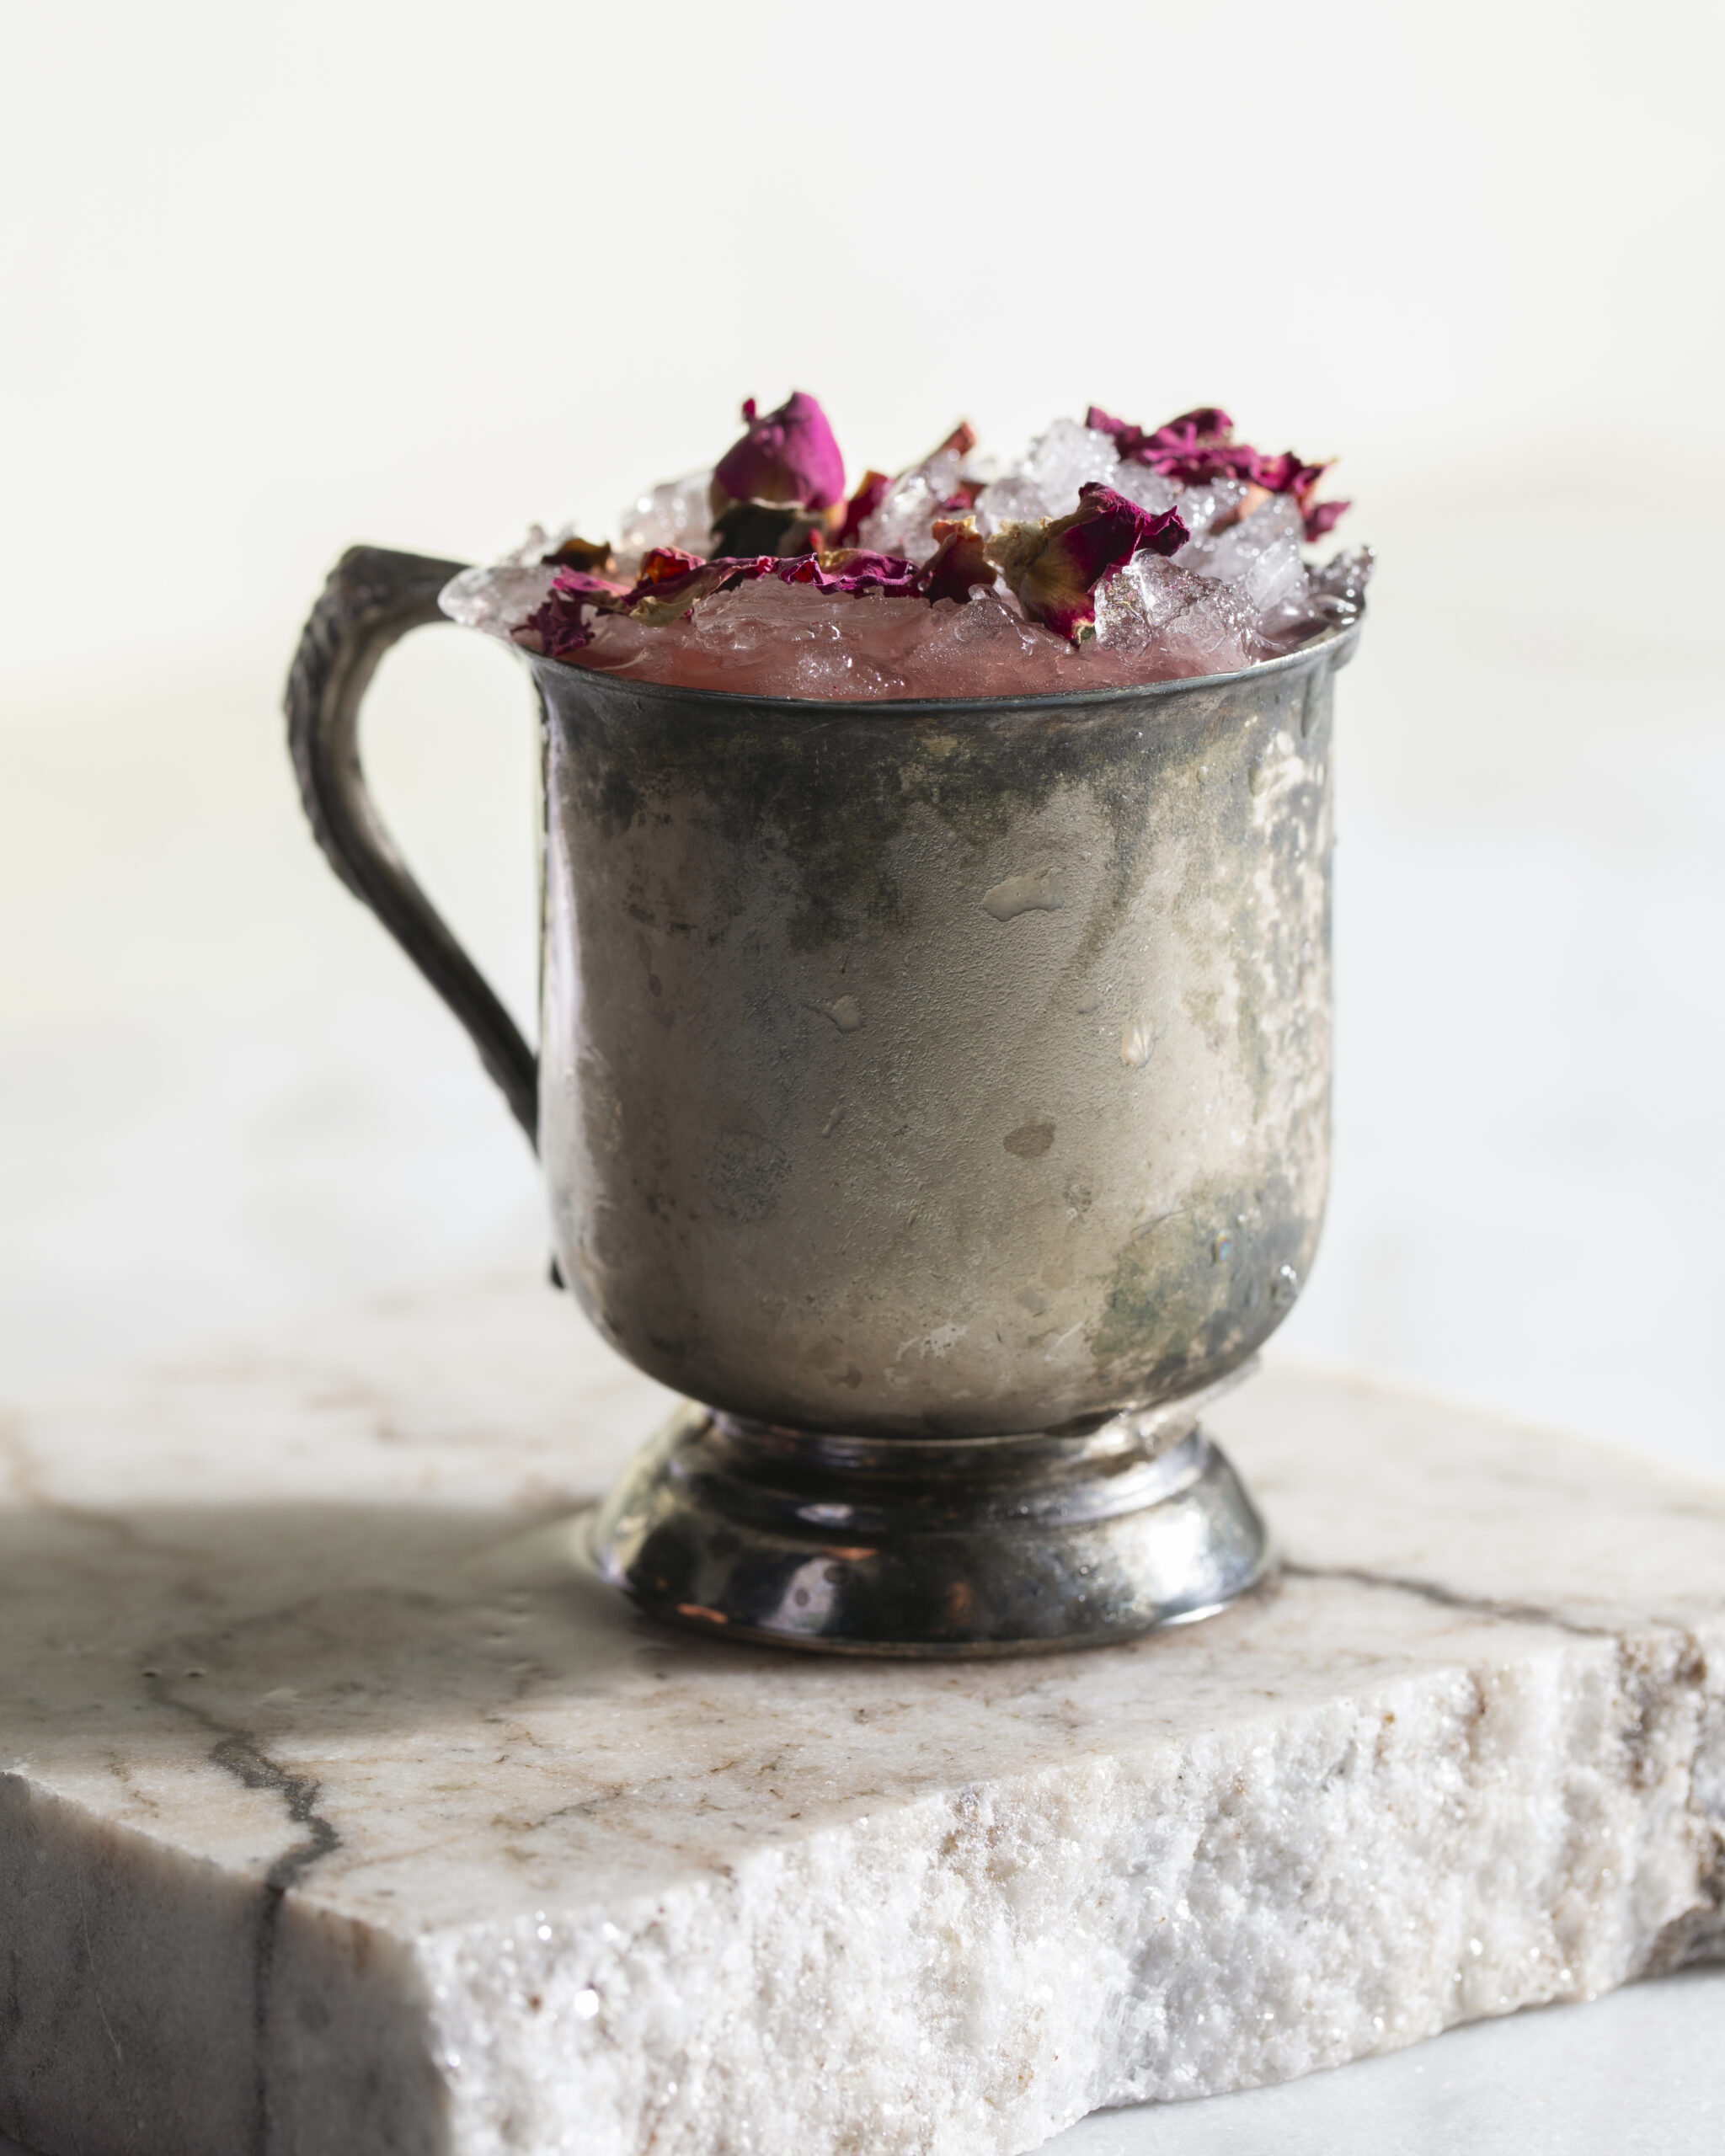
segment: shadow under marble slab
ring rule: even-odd
[[[565,1512],[597,1494],[667,1405],[535,1284],[500,1282],[383,1309],[264,1347],[20,1409],[0,1433],[0,2127],[48,2156],[707,2156],[1024,2151],[1098,2105],[1244,2088],[1401,2046],[1461,2020],[1598,1993],[1725,1942],[1725,1495],[1624,1457],[1402,1396],[1274,1369],[1216,1411],[1214,1426],[1263,1502],[1289,1563],[1274,1588],[1211,1622],[1104,1652],[955,1667],[808,1659],[659,1631],[569,1569]]]

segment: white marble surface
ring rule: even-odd
[[[1191,2102],[1100,2111],[1044,2144],[1041,2156],[1715,2156],[1725,2137],[1725,1970],[1712,1966],[1637,1983],[1594,2002],[1464,2025],[1420,2045],[1292,2082]],[[0,2156],[31,2156],[19,2144],[0,2134]],[[136,2156],[174,2156],[170,2149],[139,2148]]]
[[[1725,1972],[1716,1967],[1632,1986],[1594,2003],[1469,2025],[1416,2047],[1297,2081],[1191,2104],[1099,2113],[1047,2144],[1044,2156],[1714,2156],[1725,2140]]]
[[[1725,1495],[1632,1460],[1385,1392],[1274,1372],[1216,1412],[1293,1561],[1279,1592],[1210,1624],[1104,1654],[953,1669],[805,1662],[660,1635],[566,1574],[558,1514],[600,1489],[665,1401],[590,1342],[562,1301],[523,1281],[390,1307],[275,1345],[56,1398],[8,1424],[0,1685],[4,2124],[45,2149],[485,2152],[991,2151],[1027,2150],[1100,2104],[1241,2088],[1407,2044],[1457,2020],[1593,1993],[1717,1944],[1725,1763]]]

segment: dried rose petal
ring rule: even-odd
[[[1231,439],[1235,422],[1221,408],[1196,408],[1156,430],[1152,439],[1173,441],[1178,437],[1199,442],[1226,442]]]
[[[968,513],[981,485],[960,478],[962,461],[975,445],[975,433],[967,422],[959,421],[925,458],[899,472],[891,481],[866,525],[864,534],[870,542],[925,562],[936,547],[931,529],[934,518]]]
[[[843,520],[832,542],[835,547],[853,547],[857,542],[862,524],[878,509],[894,483],[892,476],[870,468],[847,504]]]
[[[1170,557],[1188,542],[1188,530],[1175,510],[1153,515],[1098,482],[1087,482],[1080,488],[1080,508],[1063,519],[1006,526],[985,543],[985,558],[1001,572],[1027,614],[1078,643],[1094,635],[1095,590],[1141,551]]]
[[[781,560],[772,565],[772,573],[786,584],[808,584],[820,590],[856,594],[873,591],[896,597],[917,596],[919,573],[916,565],[902,558],[859,548],[836,548],[793,561]]]
[[[512,632],[513,640],[528,648],[553,658],[565,658],[590,643],[593,632],[588,614],[593,608],[611,609],[627,596],[627,587],[616,580],[591,574],[586,568],[565,567],[556,572],[547,599]]]
[[[678,547],[650,548],[643,557],[631,598],[644,592],[647,588],[669,581],[704,566],[706,558]]]
[[[572,535],[542,558],[546,565],[556,564],[604,576],[615,569],[615,559],[609,542],[591,542]]]
[[[590,642],[593,632],[587,618],[584,596],[554,593],[510,632],[512,640],[525,648],[556,659],[568,659]]]
[[[622,594],[629,587],[615,579],[595,575],[582,569],[564,568],[558,571],[553,580],[552,590],[553,594],[571,598],[578,602],[594,601]]]
[[[1111,414],[1100,407],[1092,404],[1087,409],[1085,424],[1089,430],[1107,434],[1114,438],[1123,458],[1130,454],[1131,448],[1142,438],[1142,432],[1137,427]]]
[[[672,547],[644,555],[638,580],[629,589],[575,569],[558,572],[550,599],[514,632],[515,642],[552,658],[569,658],[590,643],[594,632],[591,614],[619,615],[654,627],[679,621],[706,597],[770,574],[785,583],[809,584],[822,592],[908,597],[921,596],[917,565],[900,558],[857,548],[834,549],[790,558],[763,554],[745,558],[722,557],[708,560]]]
[[[1231,445],[1233,421],[1220,408],[1198,408],[1151,431],[1120,419],[1092,405],[1087,413],[1087,427],[1112,435],[1121,460],[1143,463],[1164,476],[1185,481],[1241,475],[1241,463],[1255,456],[1254,451]]]
[[[653,626],[681,619],[701,599],[769,573],[776,564],[768,554],[745,558],[724,558],[706,561],[677,549],[660,549],[644,557],[641,577],[634,587],[611,602],[600,601],[601,611],[622,613]]]
[[[1233,421],[1221,408],[1197,408],[1151,431],[1115,418],[1093,405],[1087,414],[1087,425],[1113,436],[1121,460],[1138,462],[1182,484],[1199,483],[1220,478],[1252,478],[1258,451],[1231,441]]]
[[[730,503],[750,501],[789,504],[819,511],[832,508],[844,499],[843,459],[824,412],[815,398],[798,390],[774,412],[759,418],[752,398],[742,407],[747,430],[716,466],[709,493],[715,517]]]
[[[1329,465],[1306,463],[1292,451],[1272,456],[1232,440],[1233,421],[1220,408],[1198,408],[1150,432],[1092,405],[1087,413],[1087,426],[1112,436],[1122,460],[1144,463],[1164,477],[1188,485],[1224,477],[1238,479],[1268,494],[1291,494],[1303,514],[1307,540],[1316,539],[1331,529],[1349,504],[1313,505],[1310,498]],[[1251,513],[1250,499],[1215,528],[1219,530]]]
[[[965,602],[973,589],[991,587],[996,581],[996,570],[986,557],[984,541],[971,515],[954,520],[936,520],[932,529],[937,543],[936,552],[923,566],[917,588],[932,603],[943,598]]]
[[[976,443],[976,433],[968,422],[961,420],[918,468],[932,483],[938,466],[948,460],[955,463],[967,456]],[[963,517],[972,510],[985,482],[959,478],[951,481],[953,490],[940,500],[940,510],[953,516]]]
[[[1291,494],[1301,513],[1306,541],[1314,541],[1327,533],[1351,504],[1348,500],[1316,504],[1311,499],[1330,463],[1306,464],[1291,451],[1275,456],[1259,456],[1252,475],[1256,483],[1272,493]]]
[[[1325,536],[1332,529],[1343,514],[1352,506],[1351,500],[1333,500],[1311,505],[1304,510],[1304,531],[1306,541],[1311,543]]]
[[[1271,494],[1291,494],[1302,501],[1313,489],[1328,467],[1327,463],[1306,465],[1291,451],[1275,455],[1258,454],[1252,476],[1254,482]]]
[[[608,600],[598,600],[601,611],[627,614],[634,619],[662,623],[681,618],[693,604],[722,580],[702,558],[676,547],[650,549],[643,558],[635,584]]]
[[[698,600],[716,591],[765,574],[774,566],[772,557],[708,561],[678,548],[651,549],[643,558],[638,580],[631,587],[576,569],[561,569],[553,580],[552,596],[515,632],[515,641],[553,658],[564,657],[590,643],[593,632],[590,613],[622,615],[657,626],[681,619]]]

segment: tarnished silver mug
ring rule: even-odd
[[[1330,1055],[1331,675],[1353,653],[1354,627],[1244,672],[1062,696],[847,704],[674,690],[523,654],[538,689],[544,738],[541,1044],[537,1059],[400,862],[365,790],[356,749],[359,702],[387,646],[437,614],[436,594],[462,564],[356,548],[336,568],[305,630],[289,687],[290,737],[305,803],[323,851],[462,1019],[545,1164],[560,1275],[613,1347],[692,1400],[600,1510],[590,1548],[602,1573],[652,1610],[731,1636],[859,1652],[973,1653],[1098,1643],[1220,1607],[1263,1576],[1264,1529],[1198,1412],[1284,1317],[1311,1262],[1327,1191]]]

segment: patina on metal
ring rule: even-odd
[[[1081,1433],[955,1438],[861,1438],[772,1428],[690,1406],[642,1453],[601,1510],[590,1541],[595,1565],[612,1584],[684,1622],[741,1638],[844,1652],[922,1656],[1029,1652],[1092,1646],[1213,1613],[1258,1582],[1268,1566],[1264,1527],[1230,1465],[1197,1423],[1205,1394],[1167,1408],[1127,1412]]]
[[[561,1273],[603,1336],[639,1367],[700,1402],[645,1455],[599,1516],[595,1561],[646,1607],[729,1634],[857,1651],[971,1653],[1108,1640],[1221,1604],[1262,1576],[1265,1538],[1248,1499],[1196,1423],[1200,1397],[1242,1367],[1292,1306],[1318,1239],[1328,1167],[1331,681],[1358,636],[1350,627],[1242,673],[1060,697],[846,704],[678,691],[530,657],[544,719],[543,961],[537,1088],[531,1054],[406,874],[365,795],[355,748],[358,701],[380,649],[423,619],[456,565],[360,549],[340,563],[308,627],[289,691],[295,760],[320,842],[465,1023],[543,1156]]]

